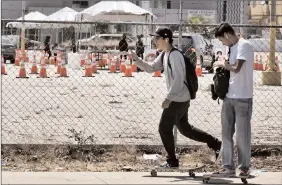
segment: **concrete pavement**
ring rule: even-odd
[[[151,177],[149,172],[2,172],[2,184],[202,184],[202,173],[195,174],[199,177],[193,178],[189,177],[187,173],[171,172],[158,172],[158,177]],[[261,172],[260,175],[253,179],[248,180],[249,184],[282,184],[282,172]],[[241,183],[241,179],[234,178],[232,179],[211,179],[210,184],[224,184]]]

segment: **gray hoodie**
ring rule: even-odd
[[[159,70],[164,70],[165,77],[166,79],[166,83],[168,92],[165,98],[171,101],[180,102],[184,102],[190,100],[190,95],[189,91],[187,87],[184,83],[184,80],[186,83],[186,74],[185,63],[183,55],[178,51],[174,51],[170,53],[169,60],[171,65],[171,69],[169,68],[168,63],[168,58],[169,52],[165,52],[164,59],[164,60],[162,64],[161,58],[162,52],[152,63],[148,63],[140,60],[136,61],[136,65],[142,69],[149,73],[152,73]]]

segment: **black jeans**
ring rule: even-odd
[[[186,101],[188,102],[171,102],[170,106],[168,108],[164,109],[162,115],[159,126],[159,132],[164,146],[167,153],[167,159],[174,160],[176,159],[175,150],[175,146],[173,132],[173,128],[175,124],[177,128],[178,128],[179,132],[186,137],[196,141],[205,143],[207,144],[209,148],[211,148],[215,151],[220,149],[221,143],[217,138],[215,138],[209,134],[189,124],[188,119],[188,109],[190,105],[190,101]]]

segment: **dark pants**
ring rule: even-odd
[[[127,59],[127,55],[120,55],[120,59],[122,59],[124,56],[124,59]]]
[[[190,101],[186,101],[188,102],[171,102],[170,106],[168,108],[164,109],[162,115],[159,126],[159,131],[162,141],[167,153],[167,159],[174,160],[176,159],[175,150],[175,146],[173,133],[173,129],[174,125],[178,128],[179,132],[186,137],[196,141],[205,143],[207,144],[209,148],[211,148],[216,151],[220,149],[220,141],[209,134],[189,124],[188,119],[188,109],[190,105]]]
[[[137,53],[137,56],[143,59],[144,57],[143,58],[143,53]],[[142,71],[138,66],[137,68],[137,72],[138,72]]]
[[[47,49],[43,50],[46,52],[44,53],[48,53],[48,59],[52,56],[51,53],[50,48],[49,50]]]

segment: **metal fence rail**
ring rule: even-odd
[[[199,77],[199,89],[196,99],[192,101],[189,113],[189,119],[190,123],[220,138],[221,134],[220,116],[221,104],[211,99],[210,87],[213,75],[209,69],[209,65],[216,59],[220,59],[220,52],[224,55],[226,51],[219,41],[212,37],[212,31],[215,25],[207,25],[173,24],[122,23],[117,24],[109,23],[81,23],[75,22],[69,23],[75,28],[66,28],[68,24],[60,22],[48,22],[50,28],[32,30],[26,27],[25,34],[25,54],[16,48],[16,56],[14,61],[8,56],[4,56],[5,60],[4,68],[7,74],[2,76],[2,143],[51,144],[75,143],[108,144],[125,144],[148,145],[162,144],[158,132],[158,124],[162,109],[161,104],[166,92],[165,79],[163,74],[159,77],[143,72],[136,72],[135,66],[128,62],[121,55],[127,55],[117,51],[119,40],[123,32],[128,34],[128,46],[135,50],[136,36],[143,34],[143,40],[145,47],[144,60],[153,60],[155,52],[151,39],[148,34],[152,32],[159,26],[169,26],[175,33],[174,46],[181,48],[189,58],[202,65],[202,73]],[[249,39],[255,50],[254,73],[254,107],[252,121],[252,145],[281,144],[282,118],[282,86],[270,86],[261,84],[262,72],[268,69],[267,65],[270,43],[269,39]],[[275,39],[275,70],[281,70],[282,60],[282,40]],[[270,26],[247,25],[235,25],[237,33],[242,29],[254,32],[269,31]],[[44,51],[44,40],[47,36],[51,36],[50,45],[52,56],[48,59]],[[188,145],[200,144],[178,135],[178,144]],[[9,41],[19,42],[20,34],[16,35],[4,35]],[[125,60],[125,68],[132,67],[132,76],[125,73],[120,65]],[[116,72],[111,73],[111,65],[113,61],[117,63]],[[37,22],[25,21],[26,26],[31,23],[36,24],[40,27],[44,22]],[[118,35],[100,35],[118,31]],[[206,43],[214,45],[213,49],[206,48]],[[180,29],[182,36],[181,40],[177,38]],[[52,47],[57,42],[58,47]],[[275,28],[282,28],[282,26],[275,26]],[[80,138],[79,142],[73,138]],[[2,49],[6,46],[2,43]],[[84,28],[83,32],[78,30]],[[214,52],[215,57],[211,58]],[[88,73],[90,69],[94,71]],[[94,77],[84,77],[90,75]]]

